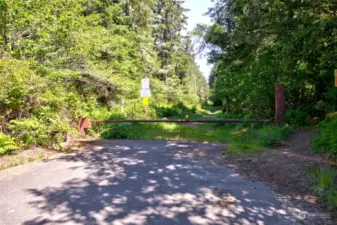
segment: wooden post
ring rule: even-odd
[[[276,86],[276,93],[275,110],[275,120],[276,124],[280,124],[284,123],[285,117],[285,86],[281,84]]]

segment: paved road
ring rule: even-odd
[[[297,224],[295,217],[278,199],[276,194],[260,183],[242,178],[232,169],[218,166],[206,160],[199,160],[207,158],[204,153],[213,154],[219,154],[224,147],[223,145],[159,141],[154,142],[146,141],[102,141],[90,145],[83,154],[75,155],[67,155],[45,162],[39,162],[25,165],[0,172],[0,224],[8,225],[51,224],[111,224],[115,225],[134,224],[195,224],[199,225],[220,224]]]

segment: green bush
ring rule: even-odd
[[[178,118],[182,119],[185,118],[186,115],[190,115],[190,116],[197,113],[201,113],[202,110],[201,109],[200,105],[186,105],[180,102],[181,103],[165,105],[158,106],[154,106],[156,113],[157,117],[160,118]]]
[[[290,109],[286,111],[285,117],[285,121],[289,124],[297,126],[302,126],[306,125],[308,121],[309,115],[308,111],[303,108],[298,108],[296,109]]]
[[[252,137],[256,140],[257,140],[262,144],[266,146],[270,145],[271,143],[275,143],[285,141],[290,135],[292,131],[292,129],[290,127],[286,126],[277,126],[269,125],[261,128],[262,129],[254,130],[252,132]]]
[[[0,133],[0,155],[2,155],[10,153],[13,151],[18,149],[18,147],[15,142],[13,138],[7,135]]]
[[[135,123],[137,124],[127,123],[116,123],[118,124],[113,124],[107,125],[105,129],[101,132],[101,137],[104,139],[125,139],[136,140],[141,138],[143,134],[147,132],[153,125],[149,124]]]
[[[30,64],[27,62],[11,59],[4,58],[6,59],[0,59],[0,86],[1,84],[0,93],[0,111],[1,115],[7,118],[16,117],[19,111],[22,115],[28,114],[30,110],[32,110],[37,107],[39,107],[40,102],[37,96],[41,94],[41,90],[44,85],[45,81],[34,73],[30,68]]]
[[[313,148],[315,152],[320,153],[325,153],[330,154],[333,158],[337,159],[337,135],[336,137],[337,131],[337,119],[332,119],[334,120],[328,120],[324,121],[319,125],[320,129],[320,133],[318,137],[313,140]]]
[[[12,133],[17,139],[20,145],[25,148],[28,148],[36,144],[37,145],[48,147],[53,147],[53,145],[59,145],[60,142],[65,141],[67,133],[71,131],[70,125],[65,122],[63,122],[56,116],[52,117],[46,117],[42,119],[37,119],[39,118],[34,117],[30,119],[24,119],[20,121],[18,120],[12,120],[9,126],[12,131]]]
[[[3,118],[10,118],[8,119],[2,119],[2,123],[5,128],[6,133],[10,133],[17,140],[17,144],[22,148],[28,148],[35,144],[50,147],[56,145],[65,140],[66,135],[72,132],[71,123],[79,116],[80,112],[77,112],[81,101],[76,93],[59,79],[63,74],[53,74],[52,71],[45,71],[44,76],[41,76],[34,70],[35,64],[28,61],[23,61],[12,59],[4,58],[0,60],[0,73],[5,75],[0,77],[0,84],[3,86],[0,89],[0,113]]]

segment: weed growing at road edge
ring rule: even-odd
[[[325,202],[326,202],[329,207],[333,209],[337,209],[337,183],[336,185],[337,171],[332,168],[308,167],[307,170],[313,177],[315,182],[315,189],[319,197]]]
[[[318,137],[313,140],[313,148],[315,152],[321,153],[325,153],[330,154],[333,158],[337,158],[337,136],[335,135],[337,132],[337,119],[333,119],[335,120],[331,120],[323,121],[320,125],[320,133]]]

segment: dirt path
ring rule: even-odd
[[[209,113],[211,114],[198,118],[197,119],[201,121],[204,120],[210,119],[214,119],[216,115],[215,113]],[[197,123],[193,122],[195,123],[184,123],[183,126],[188,127],[199,127],[201,123]],[[211,124],[207,124],[210,126],[208,127],[205,126],[202,128],[207,129],[212,129],[212,125]]]
[[[312,176],[307,172],[306,168],[313,166],[326,166],[326,162],[322,162],[323,157],[317,156],[313,156],[311,146],[311,140],[316,134],[316,132],[311,130],[303,130],[293,134],[289,141],[289,146],[274,150],[268,150],[260,154],[252,156],[224,155],[217,162],[220,164],[227,166],[229,165],[234,167],[240,174],[254,180],[262,181],[269,186],[275,191],[293,202],[298,207],[309,212],[313,215],[318,212],[326,212],[314,194],[314,188]],[[323,219],[322,224],[327,223]],[[337,215],[332,215],[335,219]]]
[[[337,162],[335,161],[328,160],[326,156],[324,155],[315,154],[313,151],[312,146],[312,141],[318,134],[318,132],[314,130],[310,129],[304,129],[306,130],[301,130],[296,132],[293,134],[288,142],[286,147],[282,147],[276,150],[268,149],[267,151],[271,153],[277,153],[285,156],[289,158],[297,158],[308,161],[324,164],[333,166],[337,166]]]

